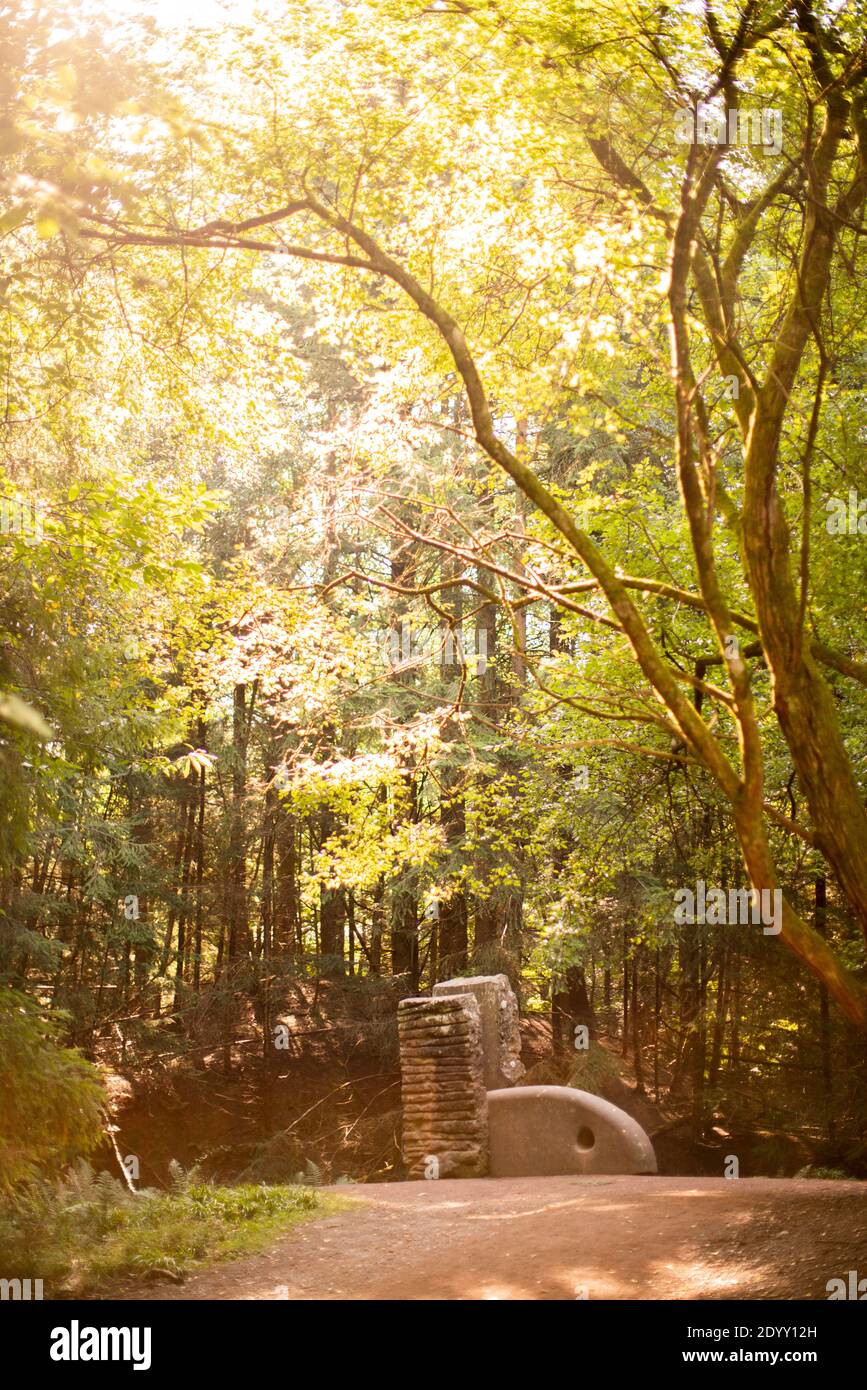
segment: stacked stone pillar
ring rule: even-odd
[[[488,1167],[488,1119],[479,1004],[472,994],[406,998],[399,1003],[398,1016],[402,1081],[403,1128],[403,1154],[409,1178],[484,1176]]]

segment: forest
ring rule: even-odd
[[[87,1292],[123,1276],[181,1281],[198,1261],[247,1252],[358,1186],[402,1180],[398,1004],[457,977],[506,975],[518,1001],[526,1083],[587,1091],[627,1110],[651,1136],[661,1174],[766,1177],[867,1180],[867,396],[867,25],[861,0],[427,0],[274,0],[266,5],[18,0],[0,4],[0,1267]]]

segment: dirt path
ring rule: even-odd
[[[351,1208],[305,1225],[262,1254],[203,1270],[181,1286],[160,1285],[125,1296],[152,1299],[436,1300],[575,1299],[583,1288],[589,1298],[624,1299],[827,1298],[826,1282],[854,1268],[867,1276],[867,1183],[804,1180],[604,1177],[556,1177],[497,1180],[454,1180],[364,1186],[351,1192]],[[347,1188],[330,1189],[345,1197]]]

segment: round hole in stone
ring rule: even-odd
[[[576,1143],[579,1150],[585,1152],[590,1150],[594,1147],[595,1141],[595,1136],[592,1130],[586,1126],[582,1126],[579,1130],[576,1137]]]

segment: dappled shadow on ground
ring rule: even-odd
[[[867,1184],[795,1180],[569,1176],[545,1178],[462,1180],[366,1186],[352,1190],[351,1209],[309,1224],[262,1255],[202,1272],[181,1288],[148,1291],[147,1297],[189,1298],[389,1300],[808,1299],[827,1298],[827,1282],[853,1268],[867,1269]]]

